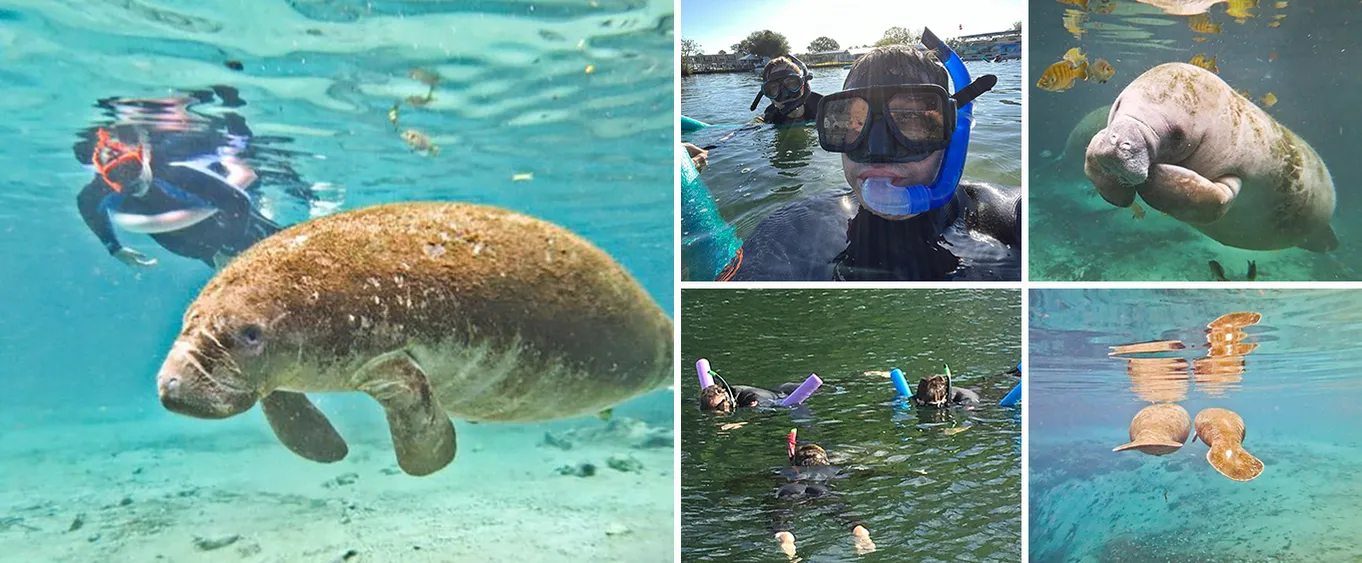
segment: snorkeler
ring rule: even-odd
[[[95,175],[76,199],[83,220],[112,256],[131,266],[151,267],[158,261],[122,244],[115,233],[114,224],[130,232],[147,234],[172,253],[195,259],[217,269],[249,246],[282,228],[258,212],[249,192],[259,179],[255,171],[238,156],[250,133],[239,116],[226,120],[226,132],[195,129],[191,124],[157,114],[140,121],[134,119],[106,127],[94,127],[73,148],[77,160],[94,168]],[[188,98],[171,98],[163,100],[137,100],[121,103],[121,108],[151,107],[154,113],[187,106]]]
[[[936,374],[920,379],[912,399],[913,403],[919,406],[941,407],[954,406],[974,405],[980,403],[980,398],[977,392],[969,389],[954,387],[949,372],[945,374]]]
[[[1020,189],[960,182],[973,118],[971,101],[993,87],[997,78],[988,74],[972,82],[960,58],[927,29],[923,41],[945,64],[938,63],[925,53],[900,45],[877,48],[857,61],[847,75],[843,91],[823,97],[816,115],[819,140],[825,150],[841,153],[848,191],[832,196],[810,198],[788,204],[761,221],[716,278],[720,280],[1020,280]],[[948,71],[960,91],[951,94],[946,91]]]
[[[831,465],[826,451],[816,444],[808,443],[797,446],[797,432],[792,428],[787,435],[787,455],[790,465],[781,474],[790,481],[777,488],[776,499],[789,499],[797,502],[807,499],[828,497],[835,495],[828,485],[831,480],[840,476],[840,468]],[[774,511],[772,525],[774,536],[783,552],[791,558],[796,554],[795,539],[789,523],[792,518],[793,506],[784,506]],[[849,510],[839,502],[836,512],[844,519],[848,520],[855,548],[858,554],[873,552],[876,548],[866,527],[860,522],[847,517]]]
[[[731,413],[737,407],[772,407],[779,406],[782,400],[795,391],[801,385],[797,383],[785,383],[772,390],[752,386],[738,385],[730,385],[717,382],[702,389],[700,393],[699,403],[702,410],[714,411],[726,414]]]
[[[771,60],[766,64],[761,76],[763,83],[751,105],[750,110],[755,111],[763,96],[771,101],[761,117],[755,118],[754,123],[763,123],[775,125],[815,121],[822,96],[811,91],[810,82],[812,74],[804,63],[794,55],[785,55]]]

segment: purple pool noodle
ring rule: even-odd
[[[821,379],[815,374],[811,374],[798,388],[782,401],[782,406],[791,406],[800,404],[818,389],[822,383]]]
[[[702,358],[697,361],[696,368],[700,384],[702,390],[714,384],[712,376],[710,374],[710,366],[708,360]]]

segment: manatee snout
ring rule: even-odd
[[[246,411],[253,407],[257,400],[257,394],[252,390],[230,384],[237,377],[222,361],[209,357],[183,341],[178,340],[157,374],[158,395],[164,408],[175,413],[202,419],[218,419],[227,418]]]
[[[1148,144],[1136,123],[1118,119],[1094,135],[1087,148],[1085,162],[1085,173],[1108,202],[1121,207],[1129,206],[1134,200],[1135,188],[1148,179],[1150,164]]]

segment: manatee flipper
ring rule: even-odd
[[[1186,168],[1167,164],[1156,164],[1151,167],[1148,179],[1138,189],[1140,196],[1152,207],[1184,222],[1195,224],[1207,224],[1215,221],[1224,215],[1242,185],[1241,179],[1233,176],[1225,176],[1212,181]]]
[[[1313,252],[1320,253],[1325,253],[1335,250],[1339,246],[1339,242],[1331,226],[1325,224],[1324,228],[1306,237],[1298,246],[1303,249]]]
[[[384,409],[399,466],[405,472],[414,476],[428,475],[448,465],[455,458],[456,446],[455,428],[433,395],[427,375],[414,359],[403,350],[375,358],[363,370],[360,389],[374,398]]]
[[[289,450],[306,459],[323,463],[330,463],[342,460],[348,453],[347,445],[322,412],[316,408],[304,394],[277,390],[261,399],[261,407],[276,436]]]
[[[1214,444],[1207,454],[1207,460],[1218,472],[1236,481],[1249,481],[1259,476],[1264,469],[1264,464],[1260,460],[1243,449],[1242,444],[1235,442]]]

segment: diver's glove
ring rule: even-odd
[[[118,260],[131,267],[152,267],[158,264],[157,259],[145,255],[133,249],[126,247],[122,247],[112,255]]]

